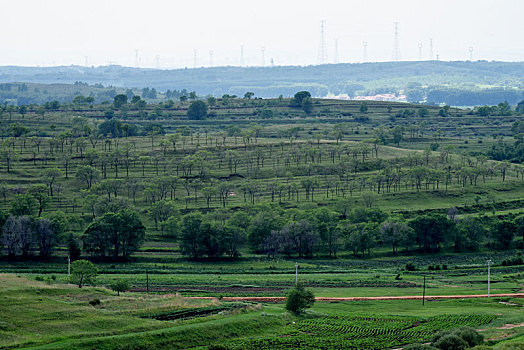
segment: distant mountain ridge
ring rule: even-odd
[[[241,67],[218,67],[168,70],[114,66],[87,67],[77,66],[42,67],[29,67],[7,66],[0,67],[0,83],[20,82],[50,84],[72,84],[80,82],[110,86],[140,89],[146,87],[154,88],[160,91],[185,89],[197,92],[200,96],[209,94],[219,96],[226,94],[242,95],[247,91],[252,91],[259,97],[291,96],[298,90],[307,90],[317,97],[344,94],[351,96],[358,94],[388,93],[414,90],[418,92],[409,96],[411,101],[427,98],[428,92],[422,89],[435,88],[458,89],[472,91],[489,88],[520,90],[524,89],[524,62],[470,61],[447,62],[443,61],[420,61],[418,62],[393,62],[350,64],[334,64],[307,66]],[[511,98],[520,98],[520,93]]]

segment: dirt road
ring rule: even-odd
[[[355,301],[378,300],[421,300],[423,296],[381,296],[379,297],[316,297],[316,301]],[[284,297],[224,297],[220,300],[227,301],[244,301],[267,302],[281,302],[287,299]],[[487,298],[487,294],[480,294],[476,295],[449,295],[425,296],[426,301],[427,300],[456,299],[477,298]],[[506,297],[519,298],[524,298],[524,293],[506,293],[504,294],[491,294],[492,298]],[[188,297],[192,299],[196,299],[213,300],[218,298],[212,297]]]

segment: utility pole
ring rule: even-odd
[[[419,61],[422,61],[422,43],[419,43],[418,46],[418,55]]]
[[[148,271],[146,268],[146,292],[149,293],[149,282]]]
[[[487,262],[488,268],[488,298],[490,298],[490,268],[492,264],[492,260],[490,258]]]
[[[367,48],[368,44],[367,41],[364,41],[363,44],[363,61],[364,63],[368,61],[368,57]]]
[[[327,60],[327,52],[325,40],[325,20],[321,20],[321,27],[320,40],[318,52],[317,63],[320,64],[325,64]]]
[[[299,266],[297,261],[295,266],[296,268],[296,285],[298,285],[298,268]]]
[[[423,307],[425,304],[425,297],[426,281],[426,277],[424,274],[423,278],[424,276],[423,287],[423,295],[422,299],[423,303]]]
[[[393,54],[393,60],[398,62],[399,61],[401,56],[400,57],[399,40],[399,33],[398,28],[399,22],[394,22],[395,28],[395,33],[394,31],[395,39]]]
[[[71,270],[71,263],[70,256],[68,253],[68,277],[70,280]]]

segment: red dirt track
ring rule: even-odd
[[[381,296],[377,297],[315,297],[316,301],[325,301],[329,302],[334,301],[355,301],[378,300],[422,300],[422,296]],[[224,297],[220,300],[227,301],[243,301],[266,302],[281,302],[287,299],[284,297]],[[477,295],[449,295],[429,296],[425,296],[425,300],[457,299],[476,298],[487,298],[488,294],[479,294]],[[524,298],[524,293],[507,293],[503,294],[491,294],[491,298],[501,297]],[[211,297],[187,297],[191,299],[195,299],[214,300],[219,298]]]

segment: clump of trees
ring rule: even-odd
[[[298,283],[287,295],[286,304],[285,309],[295,314],[299,314],[303,312],[314,304],[315,300],[314,293],[310,290],[306,289],[302,283]]]

